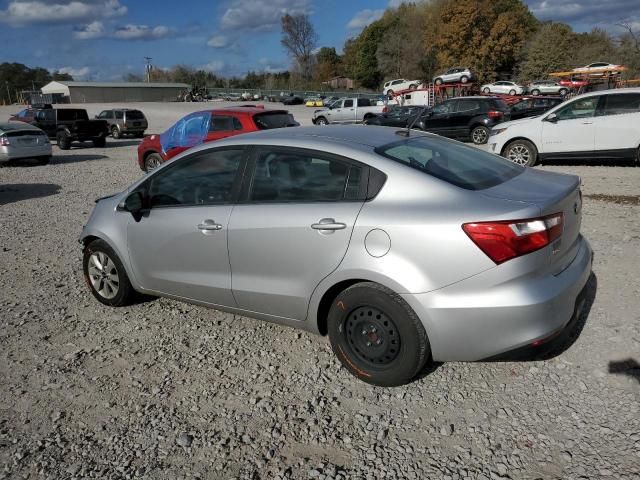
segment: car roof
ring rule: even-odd
[[[0,132],[5,132],[19,130],[31,130],[40,131],[39,128],[27,123],[19,122],[8,122],[4,123],[0,123]]]
[[[603,90],[595,91],[582,94],[576,96],[571,99],[573,100],[579,98],[584,98],[594,96],[606,95],[611,94],[615,94],[640,93],[640,87],[635,87],[631,88],[623,88]]]

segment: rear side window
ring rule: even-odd
[[[259,154],[256,161],[255,170],[250,193],[250,200],[257,202],[330,202],[361,199],[362,186],[362,167],[330,157],[326,157],[320,152],[303,153],[298,151],[289,151],[284,149],[272,150],[265,147]]]
[[[476,100],[459,100],[457,106],[457,112],[466,112],[478,110],[480,109],[480,102]]]
[[[295,124],[290,113],[284,112],[265,112],[256,114],[253,118],[256,125],[261,130],[287,127],[296,125]]]
[[[88,120],[88,115],[86,110],[73,109],[58,109],[57,112],[57,117],[59,121],[67,121],[84,120]]]
[[[115,114],[115,118],[118,119],[123,119],[124,117],[124,112],[122,111],[116,111]]]
[[[363,98],[358,98],[357,101],[357,106],[360,107],[367,107],[371,106],[369,99]]]
[[[469,190],[481,190],[498,185],[520,174],[525,168],[495,155],[445,139],[426,137],[415,137],[388,144],[375,149],[376,153],[421,172],[432,176],[456,186]]]
[[[640,94],[636,93],[629,93],[627,94],[612,94],[604,96],[604,108],[597,115],[613,115],[629,113],[640,112]]]
[[[141,111],[135,110],[131,110],[126,112],[126,115],[128,119],[133,120],[141,120],[145,118],[143,113]]]
[[[489,105],[493,108],[503,111],[507,111],[509,110],[509,106],[508,105],[504,100],[500,99],[492,99]]]
[[[233,123],[234,118],[230,116],[213,115],[211,118],[209,129],[210,132],[223,131],[229,131],[234,130],[234,121]]]

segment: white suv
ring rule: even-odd
[[[397,92],[403,90],[412,89],[416,89],[422,82],[418,80],[394,79],[389,81],[384,84],[383,93],[385,95],[390,96]]]
[[[577,96],[557,106],[540,116],[507,122],[496,125],[492,130],[488,142],[489,152],[497,153],[518,164],[532,166],[539,160],[578,159],[582,160],[597,159],[601,160],[630,159],[640,162],[640,88],[626,88],[593,92]]]
[[[437,76],[433,80],[436,85],[440,85],[443,83],[466,83],[473,78],[473,75],[469,68],[463,67],[455,67],[448,70],[442,74]]]

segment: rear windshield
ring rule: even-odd
[[[128,119],[136,120],[145,119],[144,115],[141,111],[135,110],[130,110],[126,112],[126,115]]]
[[[253,118],[258,128],[262,130],[294,126],[296,125],[292,115],[285,112],[265,112],[256,114]]]
[[[508,105],[504,100],[500,99],[492,99],[491,102],[492,106],[497,109],[499,110],[506,111],[510,110]]]
[[[3,134],[7,137],[11,137],[36,136],[44,136],[46,133],[40,130],[30,129],[22,129],[18,130],[10,130]]]
[[[498,156],[467,146],[446,139],[420,136],[403,140],[375,148],[377,153],[419,171],[437,178],[459,187],[469,190],[481,190],[498,185],[520,174],[524,168]]]
[[[76,109],[58,109],[57,112],[57,117],[59,121],[67,121],[84,120],[88,120],[88,115],[86,110]]]

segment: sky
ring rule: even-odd
[[[340,52],[345,40],[356,35],[368,24],[381,16],[385,8],[396,6],[403,0],[190,0],[181,2],[160,0],[0,0],[0,40],[3,47],[0,62],[17,62],[69,73],[77,80],[120,80],[129,73],[144,74],[145,57],[151,57],[154,68],[166,68],[180,63],[210,71],[222,76],[243,76],[248,70],[273,72],[289,68],[289,60],[280,43],[280,17],[285,13],[308,13],[319,36],[318,46],[335,47]],[[588,31],[596,26],[618,34],[616,23],[622,20],[630,22],[640,31],[640,0],[524,0],[540,20],[551,20],[569,23],[576,31]]]

